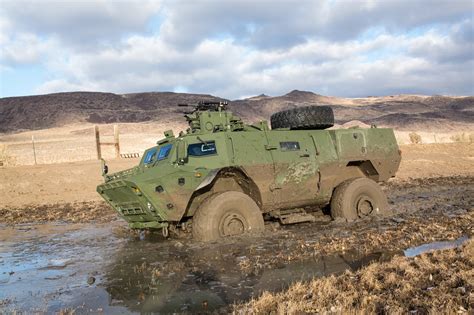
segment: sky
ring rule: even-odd
[[[310,91],[320,94],[347,97],[404,94],[474,95],[474,0],[310,0],[252,0],[183,0],[136,0],[110,0],[52,1],[0,0],[0,97],[79,91],[95,91],[119,93],[166,91],[212,94],[230,99],[235,99],[264,94],[275,96],[285,94],[294,89]]]

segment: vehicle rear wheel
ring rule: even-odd
[[[353,221],[359,218],[371,216],[386,216],[392,214],[388,204],[386,196],[377,183],[367,178],[356,178],[354,179],[350,179],[340,184],[333,193],[331,204],[331,215],[333,219],[342,218],[348,221]]]
[[[227,192],[218,193],[206,199],[199,207],[193,217],[193,225],[192,229],[194,239],[202,241],[212,241],[220,238],[256,232],[263,231],[264,227],[263,217],[260,209],[253,199],[241,192],[233,191],[225,191]]]

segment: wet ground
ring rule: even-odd
[[[264,291],[280,291],[296,281],[349,270],[355,270],[372,262],[389,260],[395,255],[414,256],[428,250],[457,246],[471,237],[474,231],[474,197],[473,177],[450,177],[446,178],[415,180],[385,184],[384,188],[396,214],[390,218],[366,220],[350,224],[330,221],[328,217],[316,212],[317,222],[281,227],[275,222],[269,222],[264,234],[257,237],[234,239],[211,244],[198,243],[184,237],[165,240],[158,234],[138,234],[129,232],[121,220],[110,223],[55,223],[2,226],[0,233],[0,312],[14,310],[48,312],[72,310],[76,313],[103,312],[114,314],[144,312],[198,312],[215,310],[226,312],[229,305],[258,296]]]

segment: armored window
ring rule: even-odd
[[[160,161],[167,158],[171,150],[172,146],[172,144],[167,144],[163,146],[162,146],[159,151],[157,160]]]
[[[217,151],[216,146],[214,141],[208,141],[210,142],[202,143],[196,143],[188,145],[188,156],[203,156],[217,154]]]
[[[300,147],[299,142],[280,142],[280,147],[282,151],[296,151],[300,150]]]
[[[146,154],[144,160],[144,164],[148,164],[152,163],[155,157],[157,152],[157,148],[151,148]]]

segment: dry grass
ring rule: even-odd
[[[466,133],[462,133],[460,134],[456,134],[452,136],[451,137],[450,139],[454,142],[466,142],[470,143],[474,142],[474,134]]]
[[[8,149],[7,145],[3,144],[0,144],[0,166],[11,166],[15,165],[16,159],[14,156],[12,156]]]
[[[414,258],[409,258],[397,256],[389,262],[373,264],[356,272],[347,272],[338,276],[332,276],[316,279],[308,283],[297,283],[291,286],[287,291],[275,294],[266,292],[258,298],[246,304],[234,306],[234,314],[291,314],[314,313],[391,313],[399,314],[413,312],[418,314],[457,313],[466,313],[474,309],[474,240],[470,239],[462,248],[427,253]]]
[[[413,144],[420,144],[422,143],[422,139],[420,135],[414,132],[413,132],[409,134],[410,142]]]

